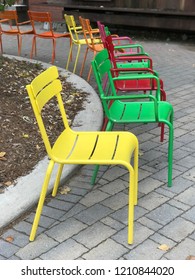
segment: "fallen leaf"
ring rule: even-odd
[[[190,255],[185,259],[188,260],[195,260],[195,256]]]
[[[143,154],[143,151],[140,150],[139,152],[139,156],[143,156],[144,152]]]
[[[6,153],[7,152],[0,152],[0,158],[4,157]]]
[[[161,245],[157,248],[163,251],[168,251],[170,249],[168,245],[164,244]]]
[[[8,236],[5,240],[10,243],[12,243],[14,239],[12,236]]]
[[[64,195],[68,194],[69,191],[70,193],[71,189],[67,186],[60,188],[59,193]]]
[[[7,159],[5,158],[6,152],[0,152],[0,160],[6,161],[5,160]]]
[[[25,138],[29,138],[29,135],[24,133],[23,134],[24,139]]]
[[[7,181],[7,183],[6,181],[4,185],[8,186],[12,185],[12,182],[11,181]]]

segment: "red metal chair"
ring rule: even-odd
[[[146,72],[148,72],[158,77],[158,73],[155,71],[153,69],[152,59],[150,57],[142,55],[143,56],[137,55],[132,55],[121,57],[115,57],[115,49],[113,44],[111,34],[105,38],[105,45],[108,51],[109,57],[112,63],[113,68],[112,73],[113,77],[117,77],[120,75],[134,74],[135,72],[139,73],[141,78],[142,73],[144,76]],[[133,79],[125,80],[115,80],[115,87],[117,91],[127,92],[140,91],[145,92],[153,90],[156,90],[157,86],[155,78],[152,81],[153,84],[151,86],[151,79],[138,79],[140,80]],[[165,92],[162,79],[160,79],[160,86],[161,100],[166,102],[166,92]],[[161,124],[161,132],[160,141],[163,142],[164,138],[164,124]],[[123,68],[123,61],[126,64]],[[106,126],[104,124],[103,128]]]

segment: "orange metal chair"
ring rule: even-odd
[[[31,58],[33,57],[34,51],[36,55],[36,40],[37,38],[46,39],[51,39],[53,43],[52,54],[52,60],[51,62],[53,65],[56,54],[56,40],[60,38],[69,38],[70,42],[70,47],[72,43],[71,40],[71,38],[69,33],[57,33],[53,31],[52,20],[51,13],[47,12],[42,12],[28,11],[28,13],[33,29],[34,34],[33,38],[31,54]],[[41,31],[38,24],[36,24],[41,22],[42,23],[48,23],[49,30],[44,32]]]
[[[104,49],[104,45],[103,45],[99,34],[98,32],[98,36],[91,30],[93,30],[91,26],[90,21],[89,19],[83,18],[80,15],[79,18],[83,31],[86,42],[88,46],[85,53],[84,58],[83,64],[81,69],[80,76],[82,76],[88,52],[89,48],[93,53],[93,58],[95,57],[96,53],[102,51],[100,50]],[[91,76],[92,68],[90,64],[90,68],[88,74],[87,81],[89,81]]]
[[[18,55],[22,54],[21,53],[22,43],[22,36],[25,35],[29,34],[33,34],[33,28],[26,30],[23,27],[21,30],[21,26],[30,23],[30,21],[25,21],[20,23],[18,22],[18,18],[17,11],[15,10],[11,10],[9,11],[0,11],[0,46],[2,54],[3,52],[2,40],[4,34],[5,35],[17,36],[18,46]],[[13,25],[14,22],[14,27]]]
[[[129,172],[129,181],[128,234],[128,243],[133,243],[134,206],[137,202],[138,161],[138,141],[136,136],[129,132],[120,132],[116,131],[112,132],[80,131],[74,131],[69,126],[64,107],[61,94],[62,87],[59,78],[57,67],[52,66],[39,75],[26,87],[31,103],[47,153],[50,159],[38,204],[30,236],[30,241],[34,240],[39,222],[50,178],[55,163],[59,165],[52,194],[54,197],[57,192],[63,168],[65,164],[84,164],[123,165]],[[56,135],[56,140],[54,144],[50,143],[45,124],[42,115],[46,113],[47,106],[50,100],[55,101],[63,122],[63,127],[62,132]],[[134,158],[134,165],[131,164],[131,158]]]

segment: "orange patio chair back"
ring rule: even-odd
[[[47,12],[41,12],[31,11],[29,10],[28,12],[29,18],[31,22],[33,29],[34,34],[33,39],[31,53],[31,59],[33,56],[35,52],[36,55],[36,39],[38,38],[47,39],[51,39],[53,44],[52,45],[52,59],[51,63],[53,64],[55,59],[56,53],[56,40],[60,38],[69,38],[70,42],[70,46],[71,44],[70,34],[68,33],[58,33],[53,31],[53,25],[51,13]],[[47,23],[48,25],[48,30],[43,32],[41,29],[39,24],[37,23]]]
[[[21,26],[30,23],[30,21],[18,22],[18,18],[17,11],[15,10],[12,10],[8,11],[0,11],[0,29],[1,43],[0,41],[1,52],[3,53],[2,39],[3,35],[6,35],[17,36],[18,48],[18,55],[22,54],[21,53],[22,43],[22,36],[28,34],[33,34],[33,29],[31,28],[27,30],[22,29]]]

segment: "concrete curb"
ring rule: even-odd
[[[0,215],[0,229],[6,226],[20,216],[37,203],[40,193],[46,170],[49,161],[47,157],[46,157],[38,163],[32,171],[31,173],[25,176],[18,178],[17,182],[14,186],[10,186],[4,193],[0,194],[0,207],[2,215]],[[87,100],[84,104],[84,110],[79,112],[78,113],[75,118],[72,127],[74,130],[91,131],[100,130],[102,125],[103,117],[103,112],[101,104],[98,96],[93,88],[83,79],[72,73],[61,68],[58,68],[60,73],[61,74],[66,76],[68,81],[72,83],[77,89],[82,90],[90,94]],[[73,175],[80,166],[76,165],[68,165],[64,168],[61,181],[65,181]],[[40,63],[45,69],[51,66],[51,64],[44,63],[40,61],[34,60],[25,59],[20,57],[11,56],[5,55],[10,58],[14,58],[20,60],[25,60],[34,63]],[[53,172],[48,190],[48,194],[52,190],[55,178],[57,168],[54,168],[54,172]]]

